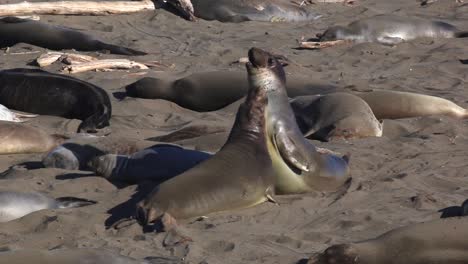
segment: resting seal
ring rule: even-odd
[[[208,20],[217,20],[223,22],[263,21],[277,22],[282,21],[288,22],[307,21],[318,19],[322,16],[289,1],[281,0],[251,0],[247,1],[243,0],[191,0],[192,7],[178,5],[178,1],[173,1],[169,0],[168,3],[172,5],[181,12],[182,16],[192,20],[193,16]]]
[[[316,34],[320,41],[347,40],[352,40],[358,42],[377,42],[388,45],[393,45],[401,42],[423,37],[438,38],[463,38],[468,37],[468,31],[461,31],[451,24],[439,21],[432,21],[420,18],[412,17],[405,17],[385,14],[383,15],[378,15],[353,22],[346,26],[335,26],[328,29],[322,34]]]
[[[6,121],[0,121],[0,138],[2,143],[0,145],[0,154],[29,153],[39,153],[46,152],[50,150],[63,142],[68,138],[62,135],[58,135],[56,134],[50,135],[43,131],[37,128],[24,124],[15,123]]]
[[[275,186],[277,193],[301,193],[316,190],[334,190],[343,185],[348,178],[348,166],[347,157],[339,157],[325,150],[321,153],[308,141],[304,137],[297,124],[289,102],[285,87],[286,79],[283,68],[280,63],[266,52],[253,47],[249,52],[250,61],[247,65],[251,86],[261,89],[266,91],[268,99],[266,127],[267,131],[268,150],[272,160],[276,179]]]
[[[307,263],[312,264],[372,264],[376,263],[395,264],[405,263],[406,264],[413,264],[432,263],[443,264],[468,263],[468,254],[466,250],[468,247],[468,217],[453,217],[424,223],[416,224],[392,230],[376,238],[356,243],[336,245],[330,247],[323,253],[319,255],[311,257]]]
[[[160,182],[164,181],[182,173],[195,166],[201,162],[211,157],[211,155],[204,152],[186,149],[175,145],[162,144],[158,144],[135,153],[129,156],[125,155],[108,154],[96,157],[90,161],[89,166],[98,174],[110,180],[114,180],[123,181],[131,183],[135,183],[146,180]]]
[[[68,28],[51,25],[42,22],[14,17],[6,17],[4,18],[0,18],[0,36],[2,36],[0,40],[0,48],[10,47],[19,43],[25,43],[53,50],[74,49],[80,51],[90,51],[107,50],[114,54],[131,55],[145,55],[147,53],[127,48],[105,43],[89,35]]]
[[[102,128],[109,125],[109,121],[112,109],[110,100],[107,93],[101,88],[78,79],[65,75],[55,74],[40,70],[34,69],[12,69],[0,71],[0,103],[11,109],[37,114],[59,116],[70,119],[78,119],[83,120],[78,129],[78,132],[96,132],[96,128]]]
[[[0,222],[7,222],[16,219],[33,212],[45,209],[51,209],[70,208],[81,207],[97,203],[94,201],[72,197],[63,197],[55,199],[49,197],[41,193],[33,192],[28,193],[8,191],[0,191]]]
[[[181,219],[202,216],[214,212],[250,207],[264,202],[271,199],[274,191],[274,177],[272,163],[267,147],[266,132],[266,108],[269,103],[266,96],[266,87],[256,86],[251,86],[246,99],[239,109],[232,129],[227,141],[220,151],[210,158],[187,171],[159,185],[141,202],[137,206],[137,218],[142,225],[147,225],[161,219],[163,224],[174,223],[174,218]],[[164,226],[164,230],[172,227],[168,226]]]
[[[218,71],[214,72],[207,72],[195,73],[186,77],[174,81],[147,77],[129,85],[125,88],[128,96],[150,99],[162,99],[170,101],[188,109],[201,112],[218,110],[237,101],[246,95],[249,85],[247,77],[244,72],[224,71]],[[335,86],[322,82],[311,81],[297,78],[291,78],[287,84],[288,94],[292,97],[304,95],[323,94],[337,91]]]

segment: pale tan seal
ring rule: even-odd
[[[29,153],[39,153],[46,152],[50,150],[65,141],[67,137],[55,134],[51,135],[40,129],[24,124],[5,121],[0,121],[0,140],[3,144],[0,144],[0,154]]]

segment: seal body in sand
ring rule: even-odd
[[[155,188],[137,207],[137,218],[142,225],[147,225],[156,221],[160,220],[167,231],[172,226],[166,227],[167,223],[173,223],[174,219],[183,219],[201,216],[214,212],[251,207],[271,199],[274,191],[274,180],[272,164],[267,148],[265,123],[266,119],[265,109],[268,104],[265,87],[252,86],[249,90],[246,100],[239,108],[234,125],[226,143],[215,155],[184,173],[164,182]]]
[[[468,241],[466,238],[468,235],[468,217],[453,217],[425,223],[415,224],[390,231],[376,238],[356,243],[336,245],[330,247],[323,253],[310,258],[307,263],[312,264],[372,264],[376,263],[395,264],[405,263],[410,264],[434,263],[441,264],[457,264],[468,263]]]
[[[43,194],[35,192],[26,193],[9,191],[0,191],[0,222],[7,222],[16,219],[33,212],[45,209],[73,208],[96,204],[96,202],[94,201],[71,197],[51,198]]]
[[[420,94],[407,92],[377,90],[367,92],[358,92],[353,94],[361,98],[369,105],[377,119],[395,119],[434,115],[443,115],[461,119],[468,118],[468,111],[449,100],[439,97]]]
[[[164,264],[182,264],[183,262],[175,258],[153,257],[146,258],[145,260],[137,260],[125,256],[119,255],[103,249],[81,248],[77,248],[74,249],[36,250],[38,249],[17,250],[0,252],[0,264],[23,264],[27,263],[44,264]]]
[[[0,154],[29,153],[37,153],[46,152],[50,150],[65,141],[67,137],[60,135],[55,135],[57,134],[50,135],[39,129],[28,125],[5,121],[0,121],[0,139],[2,143],[0,145]]]
[[[246,95],[249,86],[247,76],[242,72],[219,71],[215,72],[207,72],[195,73],[189,76],[173,81],[148,77],[131,84],[126,87],[126,92],[128,96],[150,99],[162,99],[171,101],[185,108],[192,110],[201,112],[218,110],[240,99]],[[288,94],[292,97],[304,95],[323,94],[337,91],[336,87],[330,84],[323,82],[317,82],[296,78],[291,78],[287,84]]]
[[[286,0],[201,0],[191,0],[192,7],[188,8],[175,4],[172,5],[181,12],[184,17],[190,19],[194,16],[207,20],[217,20],[223,22],[263,21],[277,22],[281,21],[290,22],[315,20],[321,17],[319,14]],[[168,1],[170,4],[175,1]]]
[[[335,138],[351,138],[378,137],[382,136],[382,125],[376,118],[372,110],[364,100],[354,95],[347,93],[334,93],[321,96],[303,96],[292,99],[290,103],[296,117],[297,124],[302,132],[307,138],[324,141],[328,141]]]
[[[158,144],[135,153],[129,156],[125,155],[108,154],[96,157],[90,161],[90,167],[98,174],[110,180],[117,180],[132,183],[136,183],[142,181],[152,181],[161,182],[171,178],[184,172],[212,156],[204,152],[186,149],[176,145]]]
[[[145,52],[138,51],[127,48],[105,43],[91,36],[72,29],[47,24],[42,22],[14,17],[7,17],[3,18],[0,18],[0,36],[3,36],[0,40],[0,48],[10,47],[19,43],[25,43],[53,50],[74,49],[80,51],[90,51],[107,50],[114,54],[131,55],[145,55]]]
[[[439,21],[434,21],[413,17],[406,17],[384,14],[362,19],[351,23],[347,26],[337,26],[329,28],[322,34],[317,34],[317,37],[322,41],[345,40],[352,40],[358,42],[378,42],[383,44],[392,45],[405,41],[423,37],[438,38],[457,38],[468,37],[468,31],[462,31],[450,24]]]
[[[343,185],[348,179],[348,161],[346,157],[340,157],[326,150],[318,152],[314,146],[304,138],[296,122],[295,116],[289,102],[285,87],[286,79],[284,71],[280,63],[268,53],[260,49],[252,48],[249,52],[249,62],[247,66],[251,86],[266,91],[269,102],[266,111],[266,122],[268,150],[272,160],[276,179],[275,188],[278,193],[301,193],[316,190],[324,191],[335,190]]]
[[[96,128],[102,128],[109,125],[109,120],[111,116],[111,103],[107,93],[103,89],[91,84],[69,76],[50,73],[45,71],[32,69],[12,69],[0,71],[0,103],[11,109],[37,114],[60,116],[66,118],[83,120],[78,129],[78,132],[96,132]]]

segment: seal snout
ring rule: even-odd
[[[268,66],[268,62],[270,58],[270,55],[266,52],[265,51],[254,47],[249,50],[248,55],[250,63],[255,67],[266,67]]]

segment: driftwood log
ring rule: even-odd
[[[350,41],[348,40],[337,40],[333,41],[324,41],[320,42],[310,41],[300,42],[300,48],[307,49],[321,49],[343,44],[350,43]]]
[[[65,66],[62,71],[64,73],[77,73],[96,70],[102,70],[107,71],[105,70],[120,69],[140,69],[145,70],[150,69],[146,65],[136,62],[125,59],[106,59],[102,60],[97,60],[89,62],[74,64],[69,66]]]
[[[121,14],[139,12],[149,10],[155,10],[155,4],[150,0],[144,0],[140,1],[68,1],[46,2],[25,2],[14,4],[0,4],[0,16],[16,16],[32,14],[41,15],[100,15]]]

